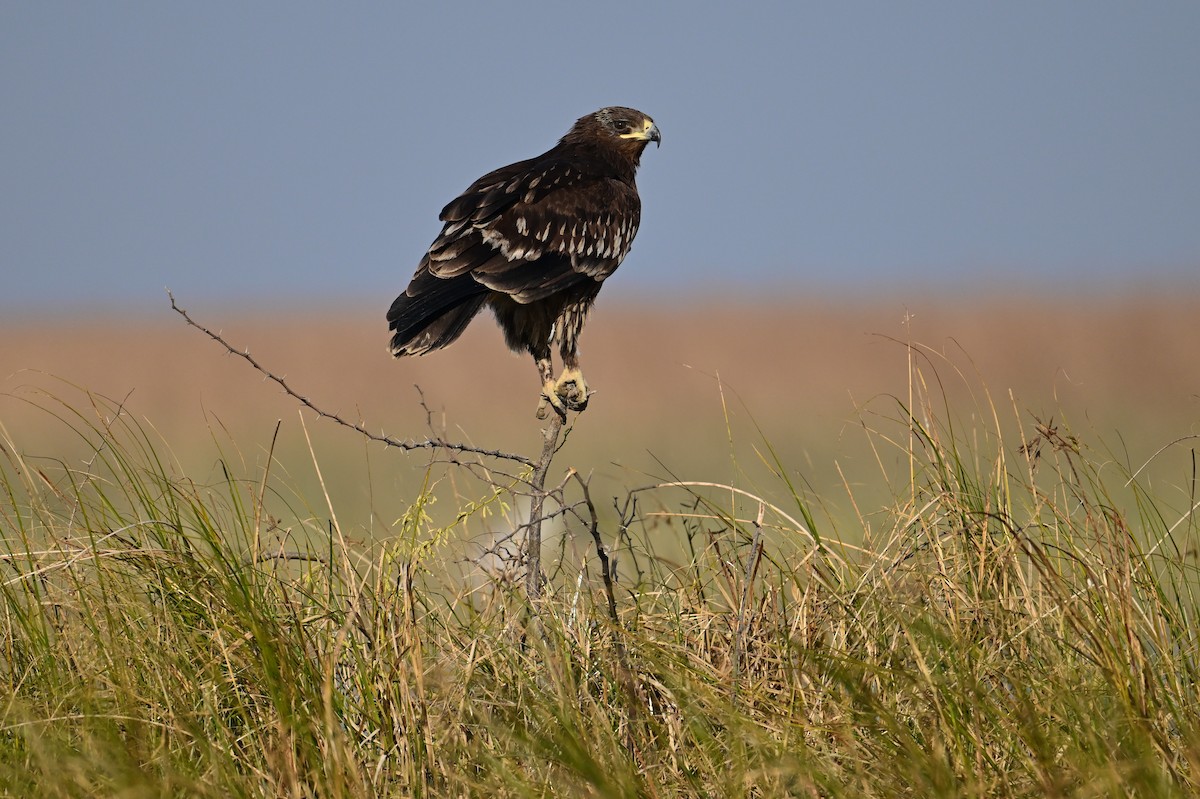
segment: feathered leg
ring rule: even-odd
[[[560,338],[560,351],[563,362],[563,371],[554,386],[554,393],[566,409],[578,412],[586,409],[590,393],[579,365],[578,348],[578,339],[588,312],[596,294],[593,291],[563,309],[556,323]]]
[[[537,419],[547,419],[551,406],[565,421],[566,409],[557,392],[557,386],[553,377],[553,366],[549,344],[545,343],[535,350],[531,350],[542,382],[542,393],[536,413]]]

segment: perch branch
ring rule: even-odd
[[[542,453],[538,461],[532,465],[533,471],[530,481],[532,492],[527,536],[525,542],[525,563],[526,567],[525,582],[526,596],[531,602],[540,597],[542,588],[541,557],[542,523],[544,519],[543,508],[547,493],[544,488],[547,473],[553,456],[557,450],[564,422],[563,417],[556,413],[551,415],[550,423],[543,431],[544,440]]]

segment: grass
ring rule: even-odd
[[[476,465],[430,462],[424,487],[386,537],[369,542],[338,526],[335,505],[291,492],[273,452],[247,457],[219,439],[218,470],[201,481],[183,474],[167,446],[114,402],[46,403],[91,453],[83,463],[33,456],[5,432],[0,473],[1,676],[0,790],[11,796],[373,797],[378,796],[851,796],[855,797],[1192,796],[1200,788],[1195,469],[1187,439],[1158,456],[1174,479],[1149,491],[1136,465],[1048,420],[1006,423],[986,392],[965,411],[943,401],[935,371],[915,368],[911,397],[863,410],[863,431],[877,456],[878,474],[845,479],[849,503],[863,480],[892,499],[885,507],[856,506],[857,524],[836,523],[764,441],[758,449],[774,483],[630,485],[611,511],[588,512],[585,480],[563,482],[545,557],[547,590],[532,609],[520,588],[520,565],[499,545],[482,558],[476,543],[519,531],[520,483]],[[611,606],[591,529],[617,565]],[[453,502],[451,524],[430,510]]]

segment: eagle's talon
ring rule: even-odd
[[[559,398],[565,408],[575,412],[579,412],[585,410],[588,404],[588,399],[590,395],[581,393],[578,388],[574,383],[566,383],[560,389]]]
[[[565,408],[577,412],[585,410],[591,394],[581,372],[577,369],[572,369],[564,372],[560,377],[554,388],[554,392]]]
[[[558,415],[565,421],[566,417],[566,407],[564,407],[563,401],[558,395],[556,391],[555,386],[552,382],[548,382],[543,390],[536,413],[536,418],[540,420],[544,420],[548,418],[550,409],[553,408]]]
[[[551,403],[547,398],[543,397],[540,402],[536,414],[536,419],[544,421],[549,417],[551,407],[557,413],[561,420],[566,421],[566,409],[559,404]]]

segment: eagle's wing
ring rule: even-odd
[[[485,287],[508,294],[521,304],[536,301],[588,278],[600,282],[615,271],[629,250],[640,221],[640,202],[634,186],[617,179],[601,176],[585,162],[556,157],[551,153],[505,167],[482,177],[442,210],[443,229],[418,268],[445,279],[468,273]]]

